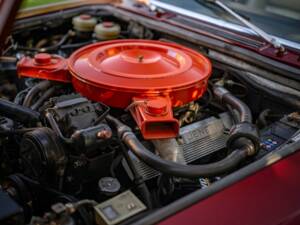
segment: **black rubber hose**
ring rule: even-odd
[[[185,165],[166,160],[165,160],[154,154],[144,147],[136,137],[133,133],[126,133],[123,139],[124,142],[127,146],[135,155],[149,166],[166,174],[174,176],[189,178],[204,177],[208,177],[220,175],[230,171],[233,169],[242,161],[247,157],[247,150],[236,150],[222,160],[214,163],[202,165]]]
[[[0,130],[0,136],[3,136],[1,135],[5,136],[12,135],[21,134],[21,135],[26,133],[29,132],[30,132],[38,128],[39,127],[35,127],[33,128],[26,128],[18,129],[4,130]]]
[[[178,177],[190,178],[205,177],[209,177],[223,174],[232,170],[242,161],[248,156],[248,149],[238,149],[233,151],[232,153],[222,160],[214,163],[202,165],[185,165],[166,160],[165,160],[154,154],[143,146],[141,142],[137,138],[128,126],[125,125],[115,118],[111,116],[106,116],[107,120],[111,122],[116,126],[118,133],[122,140],[131,151],[141,160],[149,166],[154,169],[166,174]]]
[[[268,125],[267,118],[267,117],[271,111],[270,109],[266,109],[260,113],[257,120],[257,123],[256,123],[258,127],[262,128],[261,129],[266,127]]]
[[[221,103],[225,105],[229,105],[234,109],[235,109],[239,112],[240,118],[240,123],[246,122],[251,123],[252,123],[252,116],[251,111],[247,105],[242,101],[233,95],[226,89],[220,86],[214,86],[213,88],[213,92],[215,96]]]
[[[31,88],[25,97],[24,101],[23,102],[23,106],[30,107],[34,98],[39,92],[47,90],[51,85],[51,82],[47,80],[43,80]]]
[[[49,98],[54,95],[55,92],[57,87],[55,86],[54,86],[50,88],[43,93],[43,94],[31,107],[32,110],[37,110],[43,103],[45,101]]]
[[[19,105],[3,99],[0,99],[0,115],[22,123],[25,124],[33,124],[40,121],[40,115],[38,112],[34,111],[29,108]]]

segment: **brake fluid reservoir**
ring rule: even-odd
[[[94,30],[96,38],[100,40],[106,40],[117,39],[120,34],[121,30],[120,25],[116,23],[112,22],[102,22],[104,23],[100,23],[95,26],[95,30]]]
[[[91,16],[92,15],[85,14],[80,15],[75,17],[74,16],[72,21],[74,30],[80,32],[93,32],[94,29],[97,23],[97,19],[96,18]]]

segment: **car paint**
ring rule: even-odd
[[[233,26],[241,30],[231,29],[228,27],[224,26],[225,22],[221,23],[213,23],[213,20],[208,17],[200,16],[199,19],[195,19],[195,17],[188,16],[183,14],[179,14],[170,10],[156,10],[159,8],[152,9],[151,5],[147,7],[143,7],[143,4],[133,4],[132,1],[126,1],[122,4],[116,5],[116,7],[147,17],[151,18],[162,23],[164,23],[193,32],[199,34],[205,35],[208,37],[241,47],[252,51],[261,55],[277,61],[282,63],[290,65],[296,68],[300,68],[300,49],[298,50],[293,47],[286,46],[286,52],[281,52],[269,43],[267,43],[259,37],[252,32],[240,32],[243,30],[245,31],[249,29],[238,26]],[[202,23],[213,28],[221,31],[228,34],[233,34],[241,38],[247,39],[251,42],[260,42],[261,44],[258,48],[251,45],[234,40],[229,39],[215,34],[211,32],[206,32],[199,29],[195,27],[186,25],[182,20],[181,22],[179,17],[186,18],[192,20],[196,23]],[[175,18],[179,18],[177,21]],[[171,6],[168,8],[172,9]]]
[[[202,201],[174,215],[159,223],[161,225],[178,225],[182,224],[197,225],[258,225],[300,225],[300,194],[299,190],[300,184],[300,153],[299,151],[276,163],[240,181]]]

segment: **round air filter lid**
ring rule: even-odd
[[[173,112],[172,108],[186,104],[200,98],[206,89],[208,80],[211,73],[211,63],[207,58],[195,51],[176,44],[145,40],[116,40],[96,43],[79,49],[73,53],[69,59],[65,59],[55,55],[41,54],[36,55],[35,58],[25,57],[18,62],[18,72],[19,76],[42,78],[64,82],[71,82],[75,90],[91,100],[102,102],[112,107],[122,108],[126,108],[130,111],[141,131],[145,139],[151,139],[175,137],[178,133],[179,129],[179,122],[173,116]]]
[[[146,92],[150,94],[165,91],[169,91],[197,84],[201,81],[206,80],[211,72],[211,66],[209,61],[200,54],[189,49],[180,46],[176,44],[165,43],[156,41],[140,40],[118,40],[114,41],[97,43],[80,49],[72,54],[69,60],[69,69],[73,76],[81,81],[95,85],[104,88],[122,90],[126,92],[137,93],[142,93]]]

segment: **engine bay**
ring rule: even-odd
[[[43,25],[36,23],[41,19],[35,18],[18,24],[7,41],[5,50],[0,58],[0,183],[0,200],[10,206],[11,216],[0,218],[4,223],[19,222],[14,224],[110,224],[129,224],[197,190],[208,188],[228,175],[252,163],[289,142],[300,128],[300,118],[296,102],[287,98],[276,98],[273,93],[257,86],[258,79],[256,75],[248,77],[210,58],[205,47],[201,48],[194,43],[148,27],[131,19],[119,17],[106,10],[74,10],[63,18],[42,19]]]

